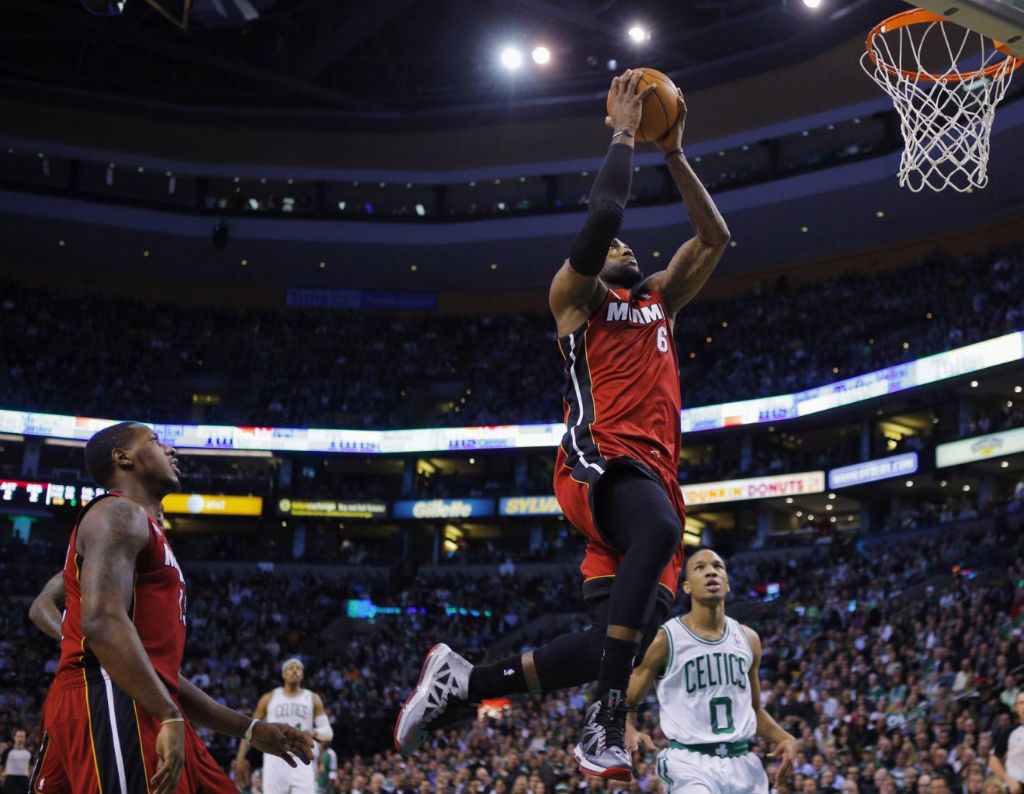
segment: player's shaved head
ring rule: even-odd
[[[724,564],[724,561],[719,554],[709,547],[701,546],[691,552],[686,562],[686,576],[691,572],[693,563],[698,559],[716,559],[720,561]]]
[[[117,449],[125,449],[131,446],[139,429],[149,429],[137,422],[123,422],[107,427],[93,435],[86,444],[85,453],[85,461],[88,474],[98,485],[108,488],[115,471],[113,452]]]

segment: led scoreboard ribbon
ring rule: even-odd
[[[169,424],[151,425],[166,442],[183,449],[201,449],[251,451],[391,454],[555,447],[566,430],[563,423],[398,430],[388,431]],[[794,419],[1020,360],[1024,355],[1024,332],[1018,331],[1003,336],[788,395],[779,395],[685,409],[680,414],[681,430],[686,433]],[[0,410],[0,433],[78,440],[84,441],[116,420]]]

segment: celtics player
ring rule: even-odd
[[[253,714],[254,718],[273,723],[283,723],[310,734],[319,743],[329,743],[333,737],[333,731],[322,701],[319,695],[301,686],[304,675],[304,664],[296,656],[283,661],[281,672],[284,685],[262,695]],[[262,773],[263,783],[262,794],[316,794],[315,775],[317,765],[313,764],[294,770],[281,759],[265,754]],[[246,783],[248,765],[245,759],[250,744],[242,739],[235,759],[236,782]]]
[[[730,589],[724,561],[711,549],[699,549],[688,559],[683,588],[693,601],[689,612],[662,625],[640,665],[632,673],[626,697],[627,708],[635,709],[654,685],[660,706],[660,725],[670,744],[658,754],[656,771],[665,784],[667,794],[748,794],[768,792],[768,779],[759,757],[750,751],[750,742],[756,735],[778,745],[771,756],[782,760],[775,784],[789,776],[798,748],[797,741],[761,708],[758,669],[762,653],[758,633],[725,615],[724,601]],[[632,710],[628,718],[626,744],[634,752],[640,742],[655,751],[651,738],[635,729]]]
[[[319,756],[317,760],[316,785],[316,794],[331,794],[334,789],[334,782],[338,777],[338,759],[337,754],[332,748],[329,740],[321,740],[319,744]]]

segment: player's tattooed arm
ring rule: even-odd
[[[636,708],[641,704],[653,687],[657,678],[664,673],[669,658],[669,646],[666,630],[660,629],[648,648],[641,662],[632,672],[626,693],[626,704],[628,709],[626,731],[626,747],[631,753],[637,751],[641,744],[651,751],[657,750],[650,737],[636,728],[635,721]]]
[[[700,181],[682,153],[682,134],[686,116],[686,106],[680,94],[679,101],[680,109],[677,123],[657,144],[666,154],[666,161],[670,174],[680,193],[687,213],[694,230],[694,236],[677,250],[666,269],[652,276],[651,287],[661,292],[670,316],[674,316],[679,310],[697,295],[710,276],[721,257],[730,239],[730,231],[707,190]]]
[[[752,704],[756,717],[756,734],[776,747],[769,755],[781,762],[775,778],[772,782],[773,786],[777,786],[791,775],[798,747],[796,739],[779,725],[772,716],[765,711],[761,703],[759,669],[762,653],[762,647],[758,633],[746,626],[741,627],[750,643],[753,654],[753,659],[748,675],[750,685]]]
[[[181,717],[181,713],[154,669],[129,615],[135,581],[136,558],[149,542],[149,523],[144,508],[125,499],[106,499],[86,514],[78,531],[76,550],[83,558],[81,570],[81,605],[83,634],[103,667],[118,686],[152,716],[162,721]]]
[[[134,591],[137,556],[149,542],[149,519],[142,507],[126,499],[107,499],[89,511],[79,527],[75,551],[81,555],[81,615],[83,635],[102,666],[117,685],[147,712],[162,723],[156,742],[157,768],[150,780],[150,789],[156,794],[169,794],[175,790],[185,761],[185,736],[183,716],[156,672],[129,615]]]
[[[58,641],[62,639],[62,612],[64,608],[65,596],[65,589],[63,579],[63,571],[58,571],[44,586],[31,605],[29,611],[29,617],[40,630]]]

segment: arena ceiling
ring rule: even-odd
[[[897,0],[825,0],[813,11],[800,0],[513,0],[128,0],[118,14],[119,0],[5,0],[0,6],[0,84],[10,94],[46,97],[53,95],[93,102],[114,97],[141,104],[158,103],[192,110],[233,108],[282,114],[319,112],[399,124],[411,117],[431,126],[480,123],[509,110],[541,116],[570,112],[608,87],[610,65],[654,65],[688,88],[700,88],[806,59],[864,31],[885,16],[907,7]],[[500,67],[499,51],[512,44],[527,53],[523,67],[514,73]],[[544,68],[532,64],[528,52],[538,42],[551,49],[552,61]],[[650,39],[638,45],[626,33],[637,21],[650,30]],[[190,4],[186,30],[172,23],[183,21],[186,1]],[[114,11],[107,17],[87,11]]]

